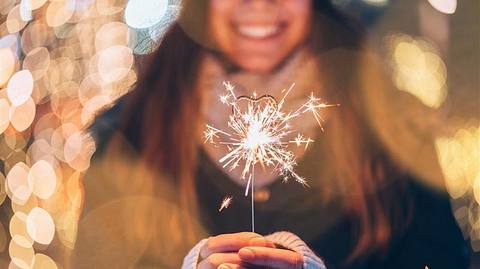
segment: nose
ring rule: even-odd
[[[278,17],[278,14],[281,0],[239,0],[239,3],[236,14],[246,20],[262,20],[269,21],[273,20]]]
[[[279,1],[280,0],[242,0],[241,3],[243,5],[249,6],[250,8],[261,9],[270,7],[273,5],[277,4]]]

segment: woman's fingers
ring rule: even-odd
[[[303,269],[303,257],[299,254],[293,251],[282,249],[276,249],[264,247],[247,247],[240,249],[239,253],[238,253],[242,263],[251,264],[251,265],[265,267],[273,269]]]
[[[210,255],[210,256],[203,260],[198,264],[197,269],[216,269],[222,264],[240,264],[240,259],[237,253],[215,253]]]
[[[236,252],[243,247],[252,246],[270,247],[274,248],[275,247],[273,243],[267,240],[262,236],[258,234],[250,232],[241,232],[243,233],[228,234],[224,234],[212,237],[209,238],[200,251],[200,255],[201,259],[205,259],[214,253]]]
[[[225,263],[226,264],[222,264],[216,269],[265,269],[265,267],[257,267],[255,266],[251,267],[247,267],[244,265],[239,264],[235,264]]]
[[[224,263],[226,264],[222,264],[216,269],[248,269],[238,264],[234,264]]]

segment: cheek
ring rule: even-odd
[[[208,17],[208,26],[207,24],[209,38],[223,50],[227,49],[229,46],[229,41],[231,38],[231,32],[229,24],[229,18],[231,18],[232,12],[232,5],[230,4],[231,0],[211,0],[210,5]]]
[[[289,16],[294,19],[290,21],[292,28],[292,30],[294,27],[296,31],[300,31],[301,33],[305,33],[309,31],[312,14],[312,2],[309,0],[299,0],[297,1],[287,1],[285,9],[289,11]],[[323,1],[325,0],[318,0]]]
[[[313,1],[330,1],[328,0],[285,0],[284,3],[283,7],[284,7],[289,10],[292,15],[299,15],[303,14],[304,15],[310,13],[310,12],[313,8]]]
[[[291,3],[287,7],[290,12],[290,17],[296,19],[290,20],[289,35],[288,41],[289,39],[291,45],[302,42],[306,37],[310,31],[311,25],[312,14],[311,7],[311,2],[306,0],[301,0],[297,1],[286,1]]]

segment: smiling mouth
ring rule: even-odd
[[[236,25],[235,28],[237,33],[245,37],[253,39],[266,39],[271,38],[278,35],[279,34],[286,28],[286,25],[281,23],[274,23],[276,24],[262,25]]]

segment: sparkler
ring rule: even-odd
[[[306,180],[294,171],[294,167],[297,165],[295,155],[287,149],[290,144],[302,146],[306,149],[313,140],[298,133],[296,135],[289,122],[307,113],[312,113],[323,132],[322,118],[318,110],[339,105],[324,103],[312,93],[307,101],[294,111],[288,112],[282,112],[285,101],[295,84],[282,91],[283,96],[278,103],[272,95],[264,95],[257,97],[255,93],[251,96],[236,96],[233,86],[227,82],[223,82],[227,92],[220,97],[220,102],[231,107],[232,112],[227,123],[229,130],[221,130],[207,124],[204,134],[204,142],[225,146],[229,151],[219,161],[223,167],[232,170],[242,166],[241,179],[247,180],[245,195],[247,197],[250,189],[251,195],[252,231],[255,231],[254,196],[255,167],[259,164],[263,168],[270,168],[280,174],[285,182],[292,178],[301,185],[308,186]],[[226,209],[232,200],[227,197],[222,203],[219,211]]]

